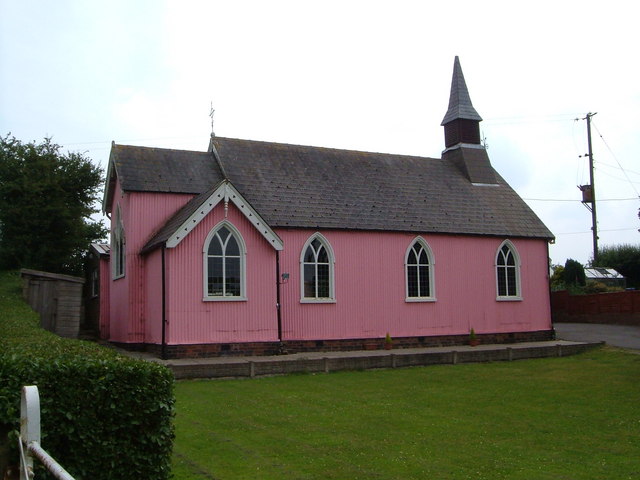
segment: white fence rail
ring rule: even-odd
[[[34,478],[33,463],[34,458],[38,459],[58,480],[75,480],[72,476],[49,455],[40,445],[40,404],[38,388],[35,386],[24,386],[22,390],[21,403],[21,428],[19,441],[20,457],[20,480],[29,480]]]

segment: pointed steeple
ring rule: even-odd
[[[482,119],[473,106],[470,97],[462,71],[458,56],[455,57],[451,88],[448,110],[443,119],[441,125],[445,127],[445,145],[447,148],[460,143],[480,144],[480,134],[479,123]]]
[[[449,104],[447,112],[441,124],[442,126],[456,119],[462,119],[482,121],[482,119],[473,106],[470,97],[463,74],[458,56],[455,56]]]
[[[469,180],[474,184],[484,185],[497,183],[496,177],[485,148],[481,144],[479,123],[483,120],[473,106],[470,97],[462,71],[458,56],[455,57],[448,110],[441,124],[445,131],[445,150],[442,158],[454,163]]]

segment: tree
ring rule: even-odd
[[[598,260],[592,263],[593,266],[613,268],[627,278],[627,286],[632,286],[636,288],[640,288],[640,245],[620,244],[621,245],[606,246],[598,250]]]
[[[31,268],[60,273],[80,274],[82,270],[82,259],[91,242],[105,238],[107,231],[101,221],[95,223],[90,216],[99,211],[95,206],[103,179],[103,170],[80,153],[60,153],[61,147],[47,138],[40,144],[33,142],[24,144],[15,137],[0,137],[0,268]]]
[[[564,267],[561,265],[552,265],[553,273],[550,278],[550,286],[552,291],[556,291],[565,289],[564,278]]]
[[[567,259],[565,263],[563,275],[563,280],[566,287],[568,288],[571,286],[586,286],[586,277],[583,265],[579,262],[575,260],[571,259]]]

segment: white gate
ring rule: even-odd
[[[33,459],[36,458],[59,480],[75,480],[72,476],[49,455],[40,445],[40,407],[39,394],[37,386],[25,386],[22,388],[21,405],[21,426],[19,442],[20,456],[20,480],[29,480],[34,478],[33,465]]]

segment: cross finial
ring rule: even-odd
[[[209,115],[211,118],[211,135],[212,137],[215,136],[214,129],[214,116],[215,110],[213,107],[213,102],[211,102],[210,112]]]

